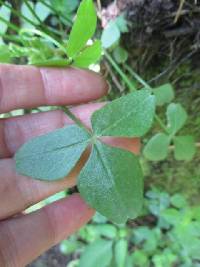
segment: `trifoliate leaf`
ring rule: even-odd
[[[25,144],[19,149],[15,155],[16,167],[18,173],[37,179],[46,180],[55,180],[63,178],[70,172],[80,158],[82,154],[86,148],[89,142],[90,137],[88,133],[79,127],[75,125],[67,127],[65,127],[57,130],[48,134],[34,138]]]
[[[170,103],[174,98],[174,90],[171,84],[167,83],[168,84],[165,84],[154,89],[153,88],[153,92],[156,97],[156,104],[159,106],[161,106],[167,103]]]
[[[93,148],[89,159],[85,166],[82,170],[78,178],[78,187],[81,194],[88,204],[90,205],[103,215],[107,217],[111,220],[117,223],[125,223],[128,218],[135,218],[139,213],[141,211],[143,195],[143,177],[138,158],[130,152],[117,148],[108,146],[98,141]]]
[[[96,29],[97,17],[95,7],[92,0],[83,0],[80,5],[78,10],[76,19],[70,33],[69,40],[67,46],[67,54],[68,56],[73,58],[83,49],[87,42],[94,34]]]
[[[169,133],[174,135],[175,134],[182,128],[185,123],[187,119],[187,114],[184,108],[179,104],[172,103],[168,106],[167,111],[168,129]]]
[[[147,90],[139,90],[141,91],[136,91],[113,101],[94,113],[92,117],[92,123],[93,129],[96,135],[101,136],[113,136],[134,137],[138,137],[142,136],[147,133],[150,128],[152,124],[155,112],[155,97]]]
[[[154,161],[164,160],[167,156],[168,151],[168,147],[170,143],[170,137],[163,133],[159,133],[155,135],[149,140],[144,149],[144,154],[147,159]]]
[[[112,258],[112,241],[108,240],[101,239],[97,239],[97,240],[93,242],[88,246],[86,248],[81,256],[80,261],[78,266],[81,267],[105,267],[109,266],[110,263]]]
[[[178,160],[192,160],[193,156],[194,157],[196,150],[195,141],[193,136],[178,136],[174,138],[175,152],[174,150],[175,155],[175,159]]]
[[[119,41],[120,37],[120,31],[118,27],[114,21],[111,21],[106,27],[103,31],[101,38],[101,40],[103,48],[107,49],[111,47],[117,43]]]
[[[95,63],[100,59],[102,52],[101,42],[99,41],[95,41],[92,45],[85,48],[75,59],[73,63],[74,66],[82,68],[86,68],[90,66],[90,65]]]

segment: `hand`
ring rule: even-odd
[[[57,182],[45,182],[31,179],[17,174],[15,170],[15,163],[12,158],[17,149],[28,140],[38,135],[44,134],[57,128],[73,123],[62,111],[51,111],[42,113],[32,114],[0,120],[0,231],[0,266],[5,267],[22,267],[29,263],[46,250],[74,232],[87,222],[88,222],[95,212],[76,194],[56,202],[30,214],[21,214],[26,208],[57,192],[64,190],[76,184],[76,176],[85,159],[81,160],[75,170],[66,178]],[[97,99],[107,93],[107,84],[100,76],[90,71],[69,68],[65,69],[41,68],[22,66],[0,65],[0,112],[3,113],[16,109],[22,108],[26,109],[46,105],[68,105],[84,103]],[[97,103],[80,105],[71,109],[73,113],[89,126],[91,113],[100,107],[104,104]],[[134,139],[111,138],[104,140],[110,144],[118,146],[137,153],[139,149],[139,142]]]

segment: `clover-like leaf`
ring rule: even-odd
[[[184,125],[187,119],[187,114],[185,110],[182,106],[183,105],[179,104],[172,103],[168,106],[167,111],[168,129],[169,133],[173,135],[177,133]]]
[[[147,90],[139,90],[141,91],[136,91],[113,101],[94,113],[92,117],[92,126],[94,131],[96,135],[101,136],[113,136],[134,137],[138,137],[142,136],[147,133],[150,128],[152,124],[155,112],[155,97]]]
[[[175,155],[175,159],[178,160],[192,160],[193,156],[194,157],[196,150],[195,141],[193,136],[178,136],[174,138],[175,152],[174,150]]]
[[[101,42],[98,40],[92,44],[92,45],[85,48],[74,60],[73,65],[77,67],[83,68],[87,68],[90,65],[95,63],[100,59],[102,51]]]
[[[135,218],[141,210],[143,197],[143,177],[138,158],[130,152],[115,147],[111,147],[97,141],[93,147],[92,152],[88,161],[78,177],[78,187],[82,196],[86,201],[90,205],[103,215],[107,217],[111,220],[117,223],[125,223],[128,218]]]
[[[37,179],[46,180],[57,180],[65,177],[72,169],[80,158],[89,143],[90,135],[85,131],[81,128],[75,125],[70,126],[62,128],[48,134],[44,135],[34,138],[25,144],[19,149],[15,155],[16,166],[18,173]]]
[[[167,84],[162,85],[154,89],[153,88],[153,92],[156,97],[156,103],[158,106],[162,106],[163,104],[170,103],[174,98],[174,90],[171,84],[167,83]]]
[[[159,133],[155,135],[148,141],[148,142],[144,148],[144,154],[147,159],[154,161],[164,160],[167,156],[168,151],[168,147],[170,143],[170,137],[163,133]]]
[[[68,56],[73,58],[83,49],[87,42],[94,34],[96,29],[97,17],[95,7],[93,1],[94,0],[83,0],[80,5],[77,14],[77,16],[71,31],[70,34],[67,46],[67,54]]]

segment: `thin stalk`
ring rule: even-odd
[[[37,20],[41,25],[42,23],[42,22],[38,15],[37,15],[35,11],[27,0],[24,0],[25,3],[31,13]]]
[[[139,83],[140,81],[140,85],[141,84],[146,88],[152,90],[152,87],[140,77],[137,73],[132,70],[132,68],[131,68],[126,64],[125,63],[125,68]]]
[[[17,16],[22,18],[30,24],[34,26],[35,27],[37,27],[37,24],[36,24],[31,20],[25,16],[20,12],[12,8],[12,6],[8,5],[10,4],[5,3],[4,4],[2,0],[0,0],[0,3],[3,4],[5,5],[3,6],[5,6],[11,10],[13,14],[17,15]]]
[[[120,68],[110,55],[105,51],[104,52],[106,58],[117,72],[121,77],[125,83],[126,83],[128,87],[131,91],[136,90],[136,88],[135,87],[127,76]]]
[[[68,21],[69,24],[72,25],[72,21],[68,18],[66,17],[61,13],[58,14],[57,10],[52,7],[52,5],[48,4],[46,1],[42,0],[40,0],[41,3],[47,7],[57,15]]]
[[[75,116],[70,110],[68,107],[64,106],[60,108],[62,109],[60,110],[63,110],[71,120],[73,120],[78,126],[86,131],[91,134],[91,133],[87,127],[82,123],[80,119]]]
[[[22,29],[21,32],[21,34],[25,33],[29,33],[33,35],[38,35],[43,38],[51,42],[62,51],[66,54],[66,50],[64,46],[62,44],[52,37],[45,33],[35,29]]]

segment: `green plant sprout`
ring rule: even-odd
[[[0,62],[11,62],[13,58],[27,57],[28,64],[37,66],[60,67],[72,66],[86,68],[100,60],[102,52],[121,77],[132,92],[113,101],[94,113],[91,119],[92,129],[87,129],[70,111],[67,107],[62,107],[68,116],[74,121],[75,125],[62,128],[45,135],[34,138],[22,146],[15,155],[16,166],[17,172],[35,179],[54,181],[66,177],[75,166],[87,148],[91,146],[91,152],[88,160],[78,176],[78,188],[81,195],[88,204],[110,220],[118,224],[125,223],[128,218],[135,218],[140,214],[143,201],[143,175],[138,156],[126,150],[109,146],[101,141],[103,136],[121,137],[142,137],[149,131],[155,118],[165,133],[160,133],[148,142],[144,150],[145,156],[151,160],[163,160],[167,155],[168,147],[173,139],[175,147],[175,157],[180,160],[191,159],[195,151],[193,138],[186,136],[176,137],[176,133],[181,129],[187,118],[185,111],[179,104],[170,104],[167,110],[168,126],[166,126],[155,113],[156,106],[162,105],[171,102],[174,96],[173,89],[169,84],[153,89],[127,66],[127,70],[143,85],[143,89],[137,90],[126,74],[120,68],[108,53],[102,49],[100,40],[94,40],[91,45],[87,45],[96,31],[97,17],[95,7],[92,0],[83,0],[80,5],[71,31],[67,39],[61,42],[57,35],[61,34],[54,31],[49,35],[50,28],[45,26],[34,28],[26,28],[20,29],[0,15],[0,21],[6,25],[2,36],[8,39],[14,39],[15,43],[0,46]],[[26,16],[17,14],[26,22],[33,26],[42,24],[42,17],[36,15],[34,20],[27,20]],[[5,34],[7,26],[18,33],[18,36],[11,37]],[[122,17],[116,21],[121,32],[126,31]],[[35,14],[34,8],[25,0],[26,6],[31,14]],[[40,2],[54,13],[54,7],[46,5],[44,0]],[[12,5],[6,4],[7,10],[13,11]],[[102,37],[103,43],[106,44],[106,32]],[[188,149],[182,150],[183,145],[187,144]],[[124,52],[120,48],[120,52],[124,57]]]

